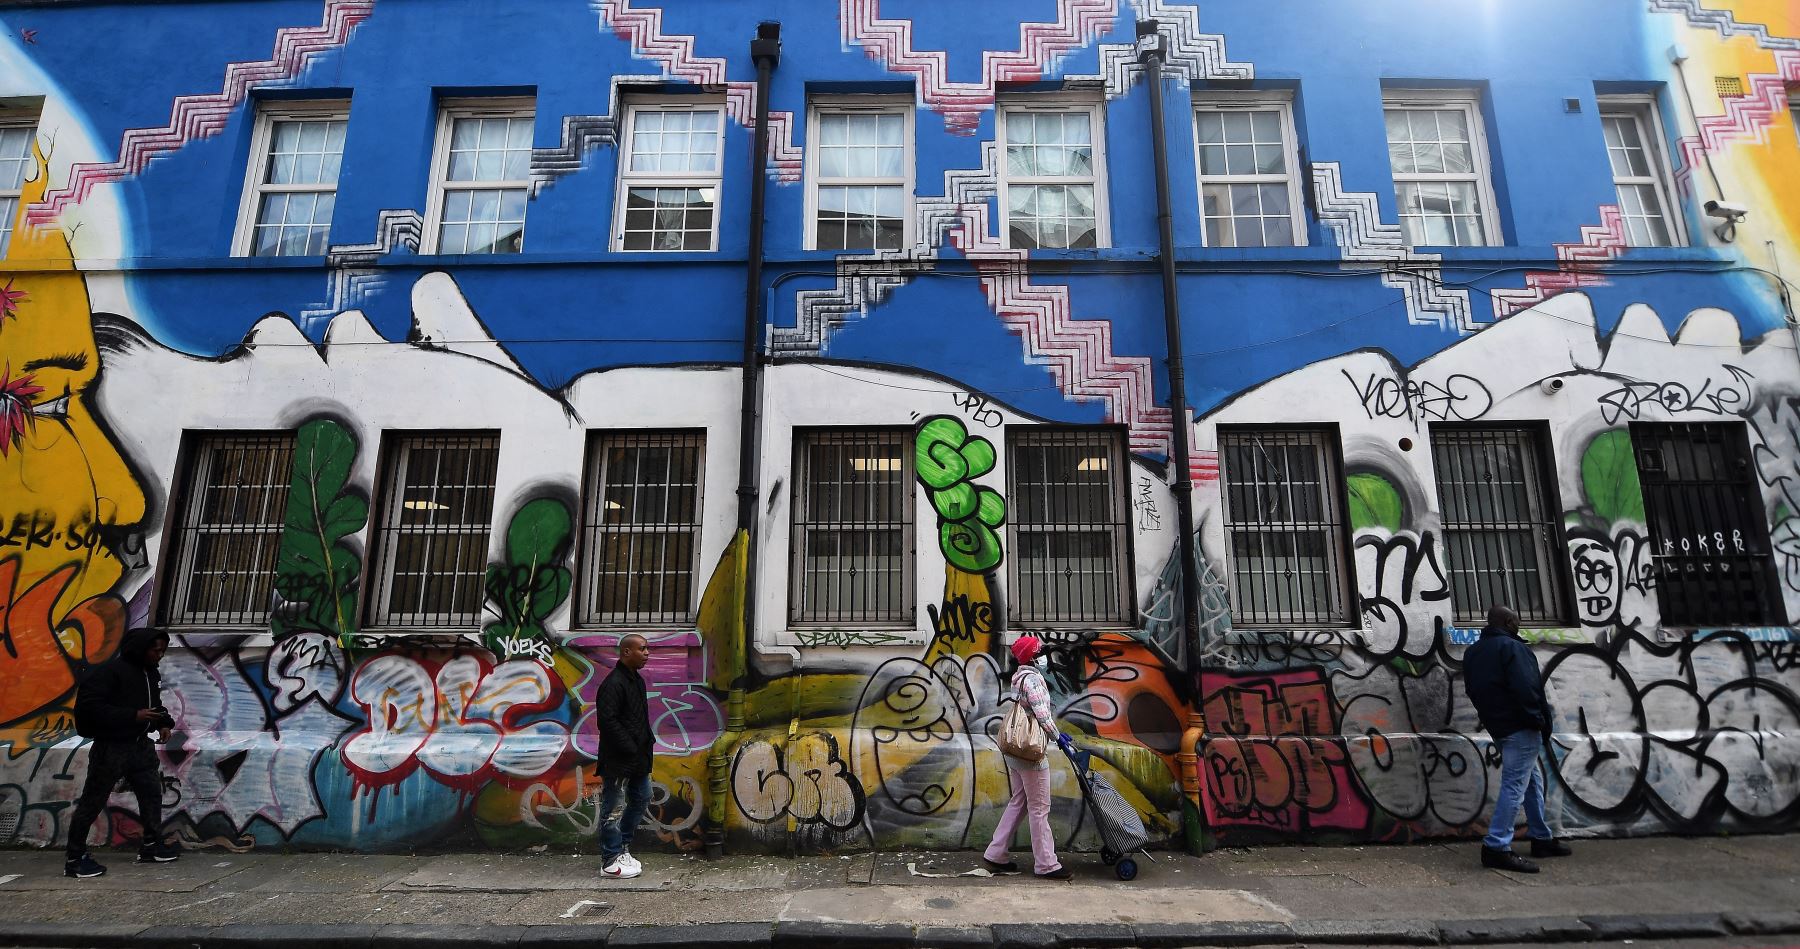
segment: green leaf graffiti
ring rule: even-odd
[[[515,512],[506,531],[506,562],[487,566],[486,592],[498,620],[484,626],[484,641],[495,654],[505,659],[524,654],[547,658],[550,643],[544,621],[560,607],[571,591],[572,574],[565,564],[573,543],[573,519],[568,503],[548,497],[530,500]]]
[[[951,565],[966,572],[979,573],[996,568],[1003,558],[1002,544],[995,529],[1005,524],[1005,502],[999,493],[975,483],[974,479],[991,472],[997,459],[993,445],[982,437],[970,435],[960,420],[949,416],[937,416],[920,423],[915,439],[917,478],[927,489],[933,507],[939,515],[939,538],[941,551]]]
[[[273,588],[285,604],[273,612],[270,631],[278,639],[301,632],[320,632],[343,638],[356,633],[355,601],[362,556],[343,540],[363,530],[370,509],[365,497],[347,490],[350,472],[358,451],[357,439],[345,427],[329,419],[316,419],[303,424],[296,434],[294,461]]]
[[[1582,457],[1581,472],[1584,488],[1595,513],[1609,523],[1618,521],[1645,522],[1644,505],[1632,442],[1628,430],[1616,429],[1597,436],[1589,445]]]
[[[1399,493],[1386,478],[1374,473],[1357,473],[1346,477],[1350,519],[1353,530],[1384,528],[1390,532],[1399,532],[1403,523],[1403,502]]]

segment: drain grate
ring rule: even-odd
[[[612,904],[603,901],[589,900],[584,899],[577,902],[559,916],[564,919],[600,917],[608,913],[612,908]]]

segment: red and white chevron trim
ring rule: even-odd
[[[1698,134],[1684,137],[1678,143],[1682,163],[1675,175],[1684,194],[1689,190],[1691,174],[1706,155],[1720,152],[1728,145],[1744,143],[1761,144],[1767,140],[1767,132],[1775,117],[1788,108],[1788,85],[1800,82],[1800,51],[1778,51],[1774,55],[1778,73],[1749,75],[1750,92],[1746,95],[1724,99],[1726,111],[1723,115],[1700,117],[1697,121]]]
[[[1113,25],[1119,14],[1119,0],[1059,0],[1056,23],[1022,22],[1020,46],[1016,52],[984,51],[982,77],[979,82],[954,82],[948,79],[948,54],[937,50],[921,51],[913,49],[911,20],[880,18],[879,0],[840,0],[840,16],[844,42],[862,47],[867,55],[891,71],[914,76],[922,103],[943,115],[948,130],[961,134],[973,134],[983,113],[994,105],[996,83],[1039,81],[1063,55],[1087,45]]]
[[[633,54],[660,64],[667,75],[699,85],[726,86],[727,112],[744,128],[755,128],[755,85],[751,82],[731,82],[726,79],[726,62],[723,58],[695,56],[696,37],[664,32],[661,11],[658,7],[632,8],[632,0],[599,0],[596,7],[603,21],[615,35],[629,44]],[[772,111],[770,115],[769,156],[775,178],[785,182],[799,181],[802,175],[803,151],[793,143],[793,113]]]
[[[1606,285],[1605,276],[1570,269],[1584,264],[1609,261],[1616,258],[1629,247],[1621,209],[1615,205],[1601,205],[1601,225],[1582,227],[1580,242],[1555,244],[1555,250],[1560,269],[1554,272],[1531,272],[1526,275],[1527,286],[1523,289],[1497,290],[1491,293],[1496,319],[1508,316],[1536,305],[1557,294],[1582,287]]]
[[[223,129],[233,112],[255,86],[291,79],[301,74],[315,56],[346,44],[352,30],[373,12],[375,0],[327,0],[319,27],[283,28],[276,32],[273,54],[267,61],[228,64],[220,93],[176,98],[168,126],[155,129],[129,129],[122,135],[118,161],[106,163],[77,163],[71,168],[67,186],[51,191],[26,211],[26,222],[37,227],[55,220],[68,206],[85,200],[96,185],[120,181],[140,173],[151,160],[179,149],[189,142],[209,138]]]
[[[1169,408],[1155,404],[1153,364],[1149,358],[1113,355],[1110,320],[1072,318],[1068,287],[1032,285],[1026,270],[1027,251],[1007,248],[990,238],[987,204],[959,204],[961,223],[951,228],[948,239],[975,267],[990,306],[1005,326],[1023,340],[1030,362],[1047,366],[1059,389],[1076,401],[1100,401],[1107,406],[1107,421],[1127,425],[1133,452],[1168,456],[1171,441]]]

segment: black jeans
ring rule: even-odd
[[[96,739],[90,747],[86,780],[68,829],[67,857],[75,860],[87,851],[87,836],[121,776],[125,779],[138,800],[140,817],[144,829],[143,846],[153,846],[160,838],[160,814],[162,791],[159,761],[154,746],[147,735],[133,739]]]

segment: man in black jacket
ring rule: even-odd
[[[631,840],[650,800],[650,776],[654,741],[649,724],[646,686],[638,671],[649,661],[648,643],[642,635],[630,634],[620,639],[618,661],[599,688],[595,698],[599,741],[599,768],[603,786],[600,810],[600,840],[603,856],[603,877],[625,880],[640,875],[643,866],[628,852]],[[609,820],[623,793],[627,802],[618,822]]]
[[[1544,776],[1537,766],[1538,746],[1550,738],[1553,717],[1547,701],[1538,664],[1528,645],[1519,637],[1519,617],[1510,608],[1491,606],[1481,638],[1466,650],[1463,661],[1464,685],[1483,725],[1502,753],[1501,785],[1481,854],[1483,866],[1527,873],[1538,872],[1537,864],[1511,850],[1518,810],[1523,805],[1532,841],[1531,852],[1534,857],[1568,856],[1571,852],[1567,844],[1555,839],[1544,815]]]
[[[159,760],[148,735],[153,729],[166,744],[174,721],[162,706],[158,666],[170,642],[167,633],[141,628],[127,632],[115,657],[89,671],[78,688],[75,712],[77,733],[91,739],[85,785],[71,818],[67,840],[65,875],[87,879],[107,872],[86,850],[88,833],[121,776],[137,797],[143,833],[138,863],[164,863],[176,860],[180,852],[162,841],[160,813],[162,790]]]

